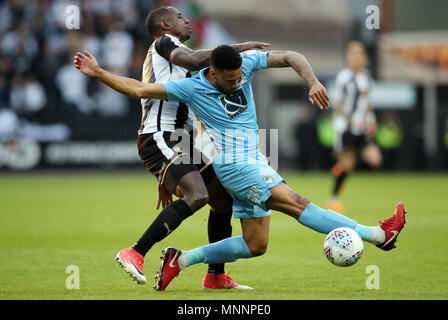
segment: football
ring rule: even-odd
[[[326,236],[323,249],[325,255],[330,262],[337,266],[345,267],[353,265],[362,257],[364,248],[363,242],[360,236],[355,230],[344,227],[333,229],[327,236]]]

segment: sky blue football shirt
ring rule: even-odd
[[[242,77],[238,89],[230,94],[224,94],[212,86],[206,78],[205,73],[208,69],[204,69],[197,73],[194,77],[166,83],[164,84],[169,101],[179,101],[188,104],[198,117],[212,140],[217,152],[213,160],[214,169],[223,186],[230,192],[234,199],[234,212],[235,218],[250,218],[268,216],[270,212],[265,205],[265,201],[271,196],[270,189],[283,181],[280,175],[269,166],[265,156],[258,151],[258,129],[255,104],[251,85],[251,81],[255,71],[267,68],[267,52],[253,50],[242,53]]]
[[[164,84],[169,101],[178,101],[186,103],[196,114],[211,137],[217,152],[214,162],[231,163],[242,161],[250,161],[258,157],[258,129],[255,104],[251,85],[251,81],[255,71],[267,68],[267,52],[253,50],[242,53],[242,78],[238,89],[230,94],[223,94],[209,83],[205,76],[206,69],[199,71],[194,77],[166,83]]]

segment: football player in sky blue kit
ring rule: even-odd
[[[309,85],[309,100],[321,110],[330,108],[329,98],[323,85],[318,81],[305,57],[297,52],[283,51],[250,51],[240,54],[229,46],[224,45],[216,48],[212,51],[209,68],[205,68],[191,78],[160,84],[145,84],[136,80],[117,76],[99,67],[94,57],[87,52],[76,54],[74,64],[84,74],[95,77],[117,91],[136,98],[152,98],[184,102],[189,105],[201,121],[214,143],[217,152],[213,160],[213,164],[217,177],[232,196],[234,201],[234,217],[240,219],[243,235],[232,237],[188,251],[166,248],[156,279],[155,290],[164,290],[182,269],[197,263],[217,263],[232,262],[240,258],[250,258],[264,254],[267,249],[271,209],[285,213],[304,225],[314,230],[325,234],[338,227],[348,227],[357,231],[363,240],[371,243],[384,250],[393,250],[397,237],[405,224],[405,210],[402,203],[398,203],[393,216],[377,226],[365,226],[335,211],[322,209],[291,189],[277,172],[269,166],[264,155],[257,150],[258,140],[255,104],[251,86],[251,81],[255,71],[268,68],[283,67],[290,67]]]

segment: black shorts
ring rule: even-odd
[[[343,133],[342,138],[342,144],[344,149],[352,148],[356,149],[360,149],[367,145],[370,142],[365,134],[357,135],[351,133],[351,132],[348,131]]]
[[[334,150],[337,154],[345,150],[353,150],[358,151],[373,141],[365,134],[357,135],[354,134],[349,131],[345,131],[344,133],[336,133],[335,141],[334,146]]]
[[[169,170],[174,177],[178,181],[189,172],[195,171],[199,171],[206,185],[208,185],[216,175],[210,160],[194,146],[194,140],[193,136],[185,131],[183,135],[179,137],[174,136],[171,132],[160,132],[138,135],[137,142],[139,155],[147,170],[151,172],[157,179],[159,183],[163,184],[166,173]]]

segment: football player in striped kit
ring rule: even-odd
[[[194,145],[194,130],[196,130],[196,118],[193,112],[183,103],[152,99],[142,99],[142,119],[137,140],[139,155],[147,170],[155,176],[159,183],[159,197],[157,208],[162,204],[163,209],[137,242],[131,247],[122,250],[115,256],[119,264],[140,284],[146,283],[143,268],[144,257],[153,245],[166,237],[179,226],[181,222],[208,203],[210,207],[208,223],[208,235],[210,243],[232,236],[231,218],[232,214],[232,199],[217,178],[210,161]],[[189,20],[173,7],[161,7],[151,11],[146,17],[146,28],[155,40],[149,48],[143,66],[142,79],[143,83],[162,83],[190,77],[190,71],[199,70],[209,64],[211,50],[193,50],[182,44],[189,39],[192,31]],[[232,280],[224,271],[224,263],[210,265],[201,285],[206,289],[219,289],[223,288],[240,289],[253,289]],[[255,48],[263,48],[269,45],[261,42],[247,42],[233,45],[236,50],[243,51]],[[189,150],[180,150],[176,147],[180,144],[185,145],[185,140]],[[172,202],[172,194],[176,194],[180,199]],[[200,163],[192,161],[200,158]]]
[[[343,206],[339,198],[344,183],[348,175],[355,170],[358,155],[369,167],[377,168],[381,165],[382,161],[381,151],[374,141],[374,137],[377,128],[376,123],[376,118],[370,102],[370,94],[373,84],[373,80],[369,72],[366,68],[368,61],[364,46],[361,42],[356,41],[352,41],[347,45],[346,58],[348,66],[339,72],[336,78],[335,87],[333,123],[334,131],[334,151],[338,162],[333,166],[332,171],[334,178],[334,185],[332,193],[332,197],[329,204],[329,208],[339,212],[343,211]]]

